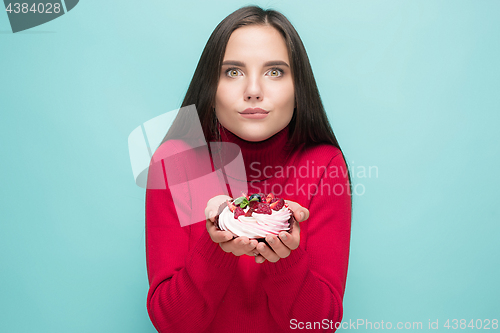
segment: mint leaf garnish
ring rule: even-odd
[[[238,197],[238,198],[234,200],[234,204],[240,206],[240,208],[245,208],[248,204],[249,203],[247,198],[243,196],[242,197]]]

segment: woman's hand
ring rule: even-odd
[[[301,206],[296,202],[285,200],[285,201],[293,212],[296,221],[294,225],[291,233],[283,231],[279,234],[279,238],[274,235],[267,235],[266,240],[270,247],[262,242],[258,244],[256,248],[260,255],[255,257],[256,263],[263,263],[266,259],[271,262],[277,262],[279,259],[288,257],[293,249],[294,250],[300,245],[300,227],[299,222],[303,222],[309,218],[309,213],[308,209]]]
[[[230,196],[220,195],[209,200],[209,201],[205,210],[205,214],[207,218],[206,223],[207,230],[212,240],[216,243],[226,252],[231,252],[236,256],[240,256],[244,254],[251,256],[255,256],[259,254],[255,249],[259,241],[244,236],[233,239],[233,234],[228,231],[223,231],[217,228],[214,223],[220,205],[227,200],[231,200]]]

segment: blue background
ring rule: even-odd
[[[363,319],[375,322],[422,322],[425,331],[429,322],[439,320],[440,332],[447,319],[500,319],[498,185],[500,98],[500,1],[333,1],[327,2],[281,1],[244,2],[240,1],[175,1],[107,2],[86,0],[60,18],[24,32],[12,34],[5,11],[0,12],[1,211],[0,220],[0,332],[155,332],[146,311],[147,277],[145,255],[144,190],[134,184],[126,140],[131,131],[149,119],[179,107],[205,43],[216,25],[226,16],[243,5],[256,4],[281,10],[297,29],[307,49],[326,110],[353,173],[354,184],[365,193],[354,197],[350,264],[344,302],[344,321]],[[364,175],[359,172],[372,165],[379,172]]]

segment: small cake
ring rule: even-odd
[[[266,243],[265,238],[267,234],[279,235],[282,230],[291,233],[294,221],[293,213],[283,199],[275,197],[272,193],[266,195],[262,193],[257,193],[249,196],[245,195],[234,200],[224,202],[219,208],[218,214],[215,218],[215,225],[221,230],[226,230],[231,232],[235,237],[244,236]]]

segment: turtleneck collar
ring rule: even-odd
[[[262,180],[268,178],[263,171],[265,167],[272,167],[273,169],[278,166],[285,166],[292,151],[291,147],[288,142],[289,130],[289,126],[287,126],[282,130],[266,140],[258,142],[252,142],[244,140],[234,134],[222,126],[220,128],[221,141],[234,143],[240,147],[244,161],[247,177],[247,181]]]

